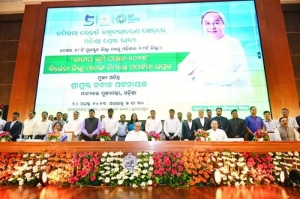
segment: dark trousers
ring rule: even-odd
[[[118,141],[125,141],[126,136],[118,136]]]
[[[82,139],[84,139],[86,141],[96,141],[96,139],[97,135],[93,135],[93,138],[92,139],[89,137],[83,134],[82,135]]]
[[[116,134],[111,137],[111,141],[115,141],[116,139],[117,134]]]
[[[44,139],[46,135],[37,135],[33,138],[35,139],[39,139],[43,140]]]
[[[22,138],[27,139],[33,139],[33,135],[23,135]]]
[[[168,139],[170,138],[168,137],[166,137],[166,140],[170,141],[174,141],[179,140],[179,137],[177,135],[176,138],[175,136],[173,140]],[[170,137],[174,136],[175,133],[169,133]]]

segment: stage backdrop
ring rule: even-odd
[[[179,4],[119,6],[107,7],[108,2],[103,2],[101,7],[77,7],[81,6],[95,6],[101,4],[93,2],[78,2],[48,3],[26,6],[17,64],[24,69],[15,73],[11,102],[11,107],[25,114],[29,110],[34,107],[36,83],[39,74],[39,84],[36,99],[36,108],[38,113],[44,110],[53,113],[57,111],[70,112],[77,110],[84,112],[90,108],[105,113],[108,108],[116,108],[117,114],[137,112],[141,118],[148,117],[150,109],[155,109],[163,120],[166,117],[170,108],[184,112],[210,108],[223,107],[227,116],[232,108],[237,108],[243,117],[249,114],[249,107],[253,105],[258,107],[260,112],[270,109],[263,60],[265,64],[272,110],[275,117],[279,117],[280,108],[286,106],[291,109],[291,116],[298,109],[296,89],[292,70],[282,16],[273,16],[269,11],[281,13],[280,1],[271,0],[266,1],[256,0],[258,24],[254,1],[191,3]],[[215,10],[221,13],[223,26],[226,37],[220,42],[211,42],[208,37],[215,33],[206,28],[210,24],[201,23],[200,15],[209,10]],[[31,19],[26,23],[25,19],[38,10],[39,17]],[[21,80],[19,76],[27,76],[23,85],[15,85]],[[261,31],[262,51],[260,45],[259,24]],[[34,47],[31,51],[26,48],[26,44]],[[30,28],[37,27],[34,32],[26,31]],[[22,59],[32,57],[31,61]],[[69,8],[51,8],[67,6]],[[282,73],[282,64],[286,70]],[[26,67],[32,71],[24,71]],[[280,45],[281,53],[277,50]],[[132,3],[146,3],[141,1]],[[150,3],[159,3],[157,0]],[[268,9],[263,8],[268,4]]]

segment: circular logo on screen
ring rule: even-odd
[[[124,14],[121,14],[117,16],[116,19],[117,23],[122,24],[126,22],[127,18]]]

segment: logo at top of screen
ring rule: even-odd
[[[103,16],[102,14],[99,18],[99,25],[102,26],[107,26],[112,24],[112,17],[110,15],[104,14]]]
[[[116,19],[117,23],[122,24],[124,24],[126,22],[127,18],[124,14],[120,14],[118,15],[117,15]]]
[[[134,14],[128,14],[127,16],[124,14],[119,14],[119,16],[118,14],[116,18],[115,18],[117,23],[121,24],[128,23],[133,23],[139,21],[140,21],[140,17],[135,17]]]

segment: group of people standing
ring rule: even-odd
[[[276,141],[295,141],[299,140],[298,128],[299,128],[300,117],[294,118],[289,118],[289,110],[285,108],[281,109],[282,117],[277,121],[272,120],[270,111],[264,111],[264,119],[258,116],[256,106],[250,107],[250,115],[244,119],[238,118],[238,111],[235,109],[231,111],[232,118],[228,119],[222,116],[222,108],[216,108],[216,117],[212,117],[212,110],[206,110],[207,117],[204,116],[204,110],[198,109],[198,118],[192,119],[192,113],[188,112],[186,116],[187,120],[182,121],[182,113],[178,112],[176,118],[174,109],[169,109],[169,116],[166,120],[162,121],[156,118],[156,114],[155,110],[150,110],[150,115],[145,123],[139,120],[136,113],[132,114],[130,120],[126,121],[126,115],[122,114],[119,119],[115,118],[113,109],[109,109],[107,113],[107,117],[101,114],[100,118],[95,117],[95,111],[92,109],[89,110],[89,117],[83,120],[79,120],[80,112],[74,111],[72,120],[68,120],[68,113],[57,112],[54,118],[49,117],[46,111],[42,112],[41,119],[35,119],[35,111],[32,110],[28,112],[28,118],[22,123],[18,121],[19,116],[19,112],[13,112],[12,121],[8,122],[1,119],[2,111],[0,111],[0,131],[9,131],[14,142],[21,137],[27,139],[44,139],[47,133],[55,131],[62,133],[67,132],[73,132],[77,136],[79,140],[91,141],[95,141],[98,133],[104,131],[110,134],[112,141],[148,141],[147,133],[154,132],[160,134],[163,139],[168,141],[177,140],[194,140],[196,131],[200,129],[210,132],[209,138],[213,141],[222,141],[231,138],[244,138],[247,140],[252,140],[257,130],[262,130],[273,133]],[[244,136],[248,131],[248,137]]]
[[[235,109],[231,111],[232,118],[228,120],[227,118],[222,116],[222,108],[216,108],[216,117],[210,117],[211,113],[207,113],[208,117],[204,117],[204,112],[201,108],[198,112],[199,117],[193,120],[191,117],[191,113],[187,113],[187,119],[189,120],[183,122],[182,131],[182,137],[185,139],[194,140],[195,136],[194,132],[200,129],[210,132],[210,136],[212,141],[218,141],[225,140],[229,138],[244,138],[249,141],[253,140],[256,131],[261,130],[266,131],[269,133],[274,133],[274,141],[299,141],[299,135],[298,130],[300,121],[300,117],[294,118],[289,117],[289,110],[284,107],[281,111],[282,117],[277,121],[271,119],[271,115],[270,111],[263,111],[264,119],[258,116],[257,115],[257,108],[253,105],[250,109],[250,115],[244,119],[238,118],[238,111]],[[245,136],[248,131],[247,138]]]

